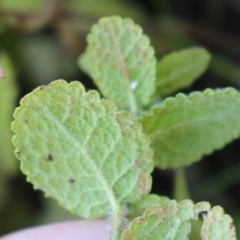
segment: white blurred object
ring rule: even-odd
[[[4,73],[1,67],[0,68],[0,79],[4,79],[5,77]]]

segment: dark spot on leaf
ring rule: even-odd
[[[71,184],[73,184],[75,181],[75,179],[71,178],[67,181]]]
[[[19,155],[23,152],[19,149],[17,149],[16,152],[17,155]]]
[[[54,159],[52,154],[50,154],[52,153],[48,154],[47,159],[49,161],[53,161],[53,159]]]
[[[209,211],[201,211],[200,213],[199,211],[198,218],[200,220],[204,220],[204,217],[207,216],[208,212]]]

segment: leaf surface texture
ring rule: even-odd
[[[150,96],[154,93],[155,89],[156,60],[154,56],[154,51],[150,44],[149,38],[143,34],[143,30],[130,19],[122,19],[119,17],[106,17],[108,18],[103,18],[95,25],[92,28],[91,34],[87,37],[88,45],[84,59],[84,64],[82,60],[83,69],[90,75],[105,97],[115,102],[120,108],[128,110],[133,114],[137,114],[138,107],[148,104],[150,100]]]
[[[195,204],[190,200],[185,200],[179,203],[173,200],[164,204],[158,204],[148,208],[142,217],[135,218],[131,223],[129,227],[122,235],[122,240],[143,240],[141,239],[150,240],[185,240],[189,239],[188,236],[191,231],[191,220],[198,220],[199,218],[203,218],[203,223],[200,235],[202,240],[225,240],[223,239],[231,240],[235,240],[236,238],[234,226],[232,224],[232,220],[229,215],[224,214],[222,207],[216,207],[210,208],[210,204],[206,202],[202,202]]]
[[[191,48],[183,51],[175,52],[165,56],[163,59],[158,62],[157,67],[156,87],[156,91],[160,96],[164,96],[169,95],[180,89],[187,87],[193,83],[207,68],[210,60],[210,55],[205,49],[201,48]]]
[[[127,203],[135,202],[142,196],[149,192],[151,185],[150,174],[153,168],[151,158],[153,153],[149,148],[149,139],[142,134],[141,125],[131,121],[130,115],[125,112],[119,112],[112,102],[100,98],[98,92],[94,91],[86,92],[82,84],[74,81],[69,84],[63,80],[57,80],[48,85],[37,88],[22,99],[14,114],[15,120],[11,126],[16,135],[13,139],[17,156],[21,161],[21,169],[28,177],[28,181],[32,182],[36,189],[41,189],[49,196],[56,198],[64,207],[82,217],[87,218],[99,218],[111,215],[117,221],[123,213],[122,207]]]
[[[189,95],[179,94],[174,98],[167,98],[161,105],[154,107],[150,113],[144,114],[140,120],[143,126],[143,131],[151,138],[154,151],[154,164],[160,168],[176,168],[189,165],[202,158],[203,155],[212,153],[215,150],[221,148],[232,140],[238,138],[240,133],[240,93],[231,88],[221,90],[215,90],[208,89],[203,92],[195,92]]]

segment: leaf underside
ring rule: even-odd
[[[202,217],[203,223],[200,235],[202,240],[211,240],[215,239],[222,240],[235,240],[236,238],[234,226],[232,224],[232,220],[229,215],[224,214],[223,209],[218,206],[211,209],[209,203],[205,202],[201,202],[194,205],[191,200],[185,200],[179,203],[174,200],[162,205],[158,204],[148,208],[142,217],[135,218],[131,223],[129,227],[122,235],[122,240],[143,240],[141,239],[150,240],[179,240],[188,239],[188,236],[191,231],[191,220],[197,220]]]
[[[240,133],[240,93],[231,88],[221,90],[215,90],[208,89],[203,92],[195,92],[189,95],[179,94],[174,98],[167,98],[162,105],[154,107],[151,113],[143,115],[140,121],[143,126],[143,131],[151,138],[154,151],[154,164],[160,168],[176,168],[189,165],[202,158],[203,155],[212,153],[215,150],[221,148],[232,140],[238,138]]]
[[[87,37],[88,45],[84,58],[84,62],[80,57],[80,65],[83,65],[83,69],[90,75],[105,97],[115,102],[120,108],[128,110],[132,113],[136,113],[138,107],[148,104],[151,96],[155,90],[156,60],[154,56],[154,51],[150,44],[149,38],[143,34],[143,30],[130,19],[122,19],[119,17],[107,17],[101,19],[98,23],[92,27],[91,34]]]
[[[171,53],[158,62],[157,67],[156,87],[156,91],[160,96],[164,96],[169,95],[180,89],[190,86],[207,68],[210,60],[210,55],[205,49],[201,48],[193,48],[185,50]]]
[[[142,133],[140,124],[132,122],[129,114],[125,112],[119,112],[112,102],[100,99],[99,94],[95,91],[86,92],[82,84],[74,81],[69,84],[63,80],[57,80],[48,85],[37,88],[22,99],[14,114],[15,120],[11,126],[15,134],[13,141],[16,148],[16,155],[21,161],[21,169],[27,176],[29,181],[33,183],[35,188],[43,190],[47,196],[51,196],[58,200],[65,208],[78,215],[85,218],[95,218],[121,214],[121,205],[134,202],[149,192],[151,184],[150,173],[153,169],[151,160],[152,152],[149,148],[149,140]]]

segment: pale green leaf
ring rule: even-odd
[[[217,240],[215,239],[222,240],[232,240],[236,239],[235,227],[233,226],[232,219],[229,215],[225,214],[224,215],[224,211],[220,206],[216,206],[211,209],[208,213],[203,215],[204,222],[201,231],[201,235],[203,240]]]
[[[146,210],[148,208],[153,205],[159,204],[161,205],[165,204],[171,200],[168,197],[160,196],[153,194],[149,194],[142,197],[142,198],[131,206],[131,209],[129,213],[128,212],[128,216],[131,220],[132,219],[136,217],[141,216]]]
[[[185,200],[179,203],[174,200],[162,205],[158,204],[148,208],[142,217],[135,218],[130,224],[129,228],[123,232],[121,239],[126,240],[185,240],[189,239],[188,236],[191,231],[191,220],[203,219],[202,230],[198,233],[202,240],[236,240],[235,232],[235,228],[232,224],[232,219],[228,215],[224,214],[222,208],[218,207],[214,207],[210,210],[210,204],[206,202],[201,202],[194,205],[191,200]]]
[[[122,19],[119,17],[107,17],[101,19],[98,23],[92,27],[91,33],[88,37],[88,46],[85,57],[90,64],[87,65],[87,71],[93,79],[105,97],[113,101],[121,108],[128,110],[135,116],[138,111],[139,106],[148,104],[150,100],[150,96],[154,93],[155,87],[155,82],[156,60],[154,56],[154,51],[150,44],[149,38],[143,34],[143,30],[130,19]],[[83,66],[86,70],[86,65]]]
[[[238,138],[240,133],[240,93],[231,87],[226,89],[213,91],[209,89],[203,92],[195,92],[188,96],[183,94],[179,94],[174,98],[167,98],[162,105],[154,107],[152,112],[144,115],[140,121],[143,126],[143,131],[151,137],[154,154],[155,165],[161,168],[177,168],[181,166],[186,166],[202,158],[203,155],[212,153],[215,150],[221,148],[232,140]]]
[[[188,235],[191,231],[191,227],[190,220],[195,218],[199,214],[195,211],[194,204],[189,200],[185,200],[178,204],[174,199],[164,205],[155,205],[148,208],[142,217],[135,218],[131,223],[129,227],[122,235],[122,240],[140,240],[144,239],[149,240],[179,240],[188,239]],[[209,206],[205,205],[207,211],[209,210]]]
[[[193,83],[207,68],[210,60],[210,55],[205,49],[201,48],[192,48],[185,50],[171,53],[158,62],[157,67],[157,74],[156,83],[157,93],[161,95],[161,96],[165,96],[170,94],[180,89],[187,87]]]
[[[11,143],[12,133],[10,127],[12,120],[12,114],[14,110],[15,106],[16,96],[17,92],[15,82],[15,73],[10,59],[8,55],[4,52],[0,52],[0,64],[4,72],[5,78],[0,80],[0,101],[1,105],[0,110],[0,175],[6,175],[13,174],[17,168],[16,158],[14,155],[14,149]]]
[[[15,120],[12,125],[13,130],[16,134],[13,139],[17,155],[21,162],[21,169],[28,177],[28,181],[33,182],[35,189],[42,189],[47,195],[55,198],[67,209],[85,218],[96,218],[112,216],[114,230],[118,228],[126,204],[136,202],[139,198],[149,192],[151,185],[151,178],[149,174],[152,170],[152,152],[149,148],[149,139],[144,136],[140,124],[132,121],[130,115],[126,112],[119,112],[112,102],[100,99],[98,92],[94,91],[86,92],[81,83],[77,82],[66,83],[62,79],[36,89],[22,99],[14,114]]]

